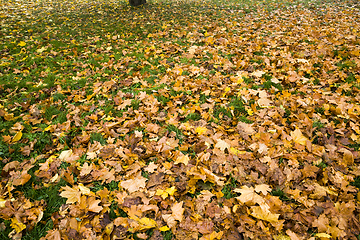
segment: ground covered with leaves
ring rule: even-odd
[[[152,1],[138,8],[131,8],[127,2],[106,0],[13,0],[0,2],[0,219],[0,239],[7,239],[200,239],[204,240],[225,239],[358,239],[360,235],[360,150],[360,9],[357,1],[266,0],[262,1]]]

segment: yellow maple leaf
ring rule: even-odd
[[[306,145],[306,141],[308,140],[302,133],[300,129],[296,128],[297,129],[291,132],[290,133],[291,136],[294,142],[299,144],[302,145]]]
[[[175,186],[174,186],[170,188],[167,188],[165,191],[171,196],[175,195],[174,194],[177,190]]]
[[[315,234],[316,237],[321,238],[330,238],[332,237],[328,234],[324,233],[319,233]]]
[[[265,210],[259,206],[255,206],[251,208],[252,212],[251,211],[250,215],[256,218],[270,222],[278,222],[278,216],[279,218],[280,214],[274,214],[267,210]]]
[[[195,130],[195,131],[198,135],[202,135],[207,132],[208,129],[205,127],[197,127]]]
[[[22,41],[20,41],[18,45],[18,46],[23,47],[26,45],[26,42]]]
[[[17,218],[13,218],[12,217],[10,226],[15,229],[16,232],[18,233],[25,229],[26,227],[26,225],[18,221]]]
[[[162,226],[164,227],[160,227],[159,230],[159,231],[164,232],[169,230],[171,229],[167,226]]]
[[[37,53],[41,53],[45,51],[47,48],[45,47],[41,47],[41,48],[36,50]]]
[[[157,189],[157,190],[155,194],[155,195],[160,196],[164,199],[168,197],[169,194],[165,191],[161,189]]]
[[[105,228],[104,232],[108,235],[110,235],[112,232],[114,228],[114,223],[112,222],[110,222]]]
[[[138,220],[138,222],[140,225],[140,230],[155,228],[157,226],[156,222],[152,219],[146,218],[142,218]]]
[[[20,140],[22,136],[22,131],[20,131],[16,133],[12,140],[12,143],[16,142]]]
[[[190,160],[188,156],[187,155],[183,155],[178,157],[177,158],[174,163],[175,164],[183,163],[184,165],[188,165],[188,163]]]

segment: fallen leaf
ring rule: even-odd
[[[216,144],[215,147],[215,148],[219,148],[221,151],[225,151],[225,149],[228,149],[229,151],[230,147],[230,143],[229,145],[226,141],[219,139],[218,139]]]
[[[141,189],[141,188],[145,188],[147,179],[141,176],[137,177],[138,178],[122,181],[121,181],[120,185],[130,193],[136,192],[137,191]]]
[[[26,225],[18,221],[16,217],[11,219],[11,222],[10,226],[18,233],[19,233],[26,228]]]
[[[18,142],[21,138],[23,134],[22,135],[22,131],[20,131],[16,133],[12,139],[12,143]]]
[[[302,133],[300,129],[296,128],[297,129],[291,132],[290,133],[291,136],[294,142],[305,146],[306,145],[306,141],[308,141],[308,140]]]
[[[256,207],[251,207],[251,211],[250,215],[256,218],[270,222],[278,222],[278,217],[279,219],[280,214],[274,214],[269,211],[265,210],[265,211],[259,206],[254,206]]]
[[[183,203],[182,200],[181,202],[176,203],[175,202],[171,208],[172,212],[172,215],[174,219],[179,221],[181,222],[183,218],[184,208],[182,207]]]
[[[93,197],[90,197],[88,200],[88,208],[87,208],[89,211],[99,213],[103,208],[103,207],[98,205],[101,201],[102,200],[97,200]]]
[[[59,195],[63,197],[68,199],[67,200],[66,203],[69,204],[73,203],[80,202],[81,193],[78,189],[69,187],[70,186],[64,186],[66,187],[61,187],[62,191],[63,190]]]
[[[187,156],[189,155],[181,155],[177,157],[174,163],[175,164],[183,163],[184,165],[188,165],[188,164],[190,160],[191,159]]]

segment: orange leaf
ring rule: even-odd
[[[88,209],[89,211],[99,213],[103,208],[104,207],[97,205],[102,201],[100,200],[96,200],[95,198],[91,197],[90,197],[88,201]]]

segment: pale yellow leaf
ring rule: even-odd
[[[68,186],[66,186],[61,188],[63,191],[59,195],[63,197],[68,199],[67,200],[66,203],[68,204],[78,202],[80,202],[81,193],[78,189],[74,189]]]
[[[294,142],[297,143],[301,145],[306,145],[306,141],[308,141],[308,140],[302,133],[300,129],[296,128],[297,129],[291,132],[290,133],[291,136]]]
[[[102,200],[97,200],[93,198],[90,198],[89,201],[88,209],[89,211],[99,213],[103,208],[103,207],[98,205],[101,201]]]
[[[255,191],[259,193],[260,192],[264,193],[262,194],[266,196],[268,192],[271,192],[271,189],[269,185],[265,184],[259,184],[261,185],[256,185],[255,187]]]
[[[141,188],[145,188],[146,182],[147,179],[141,176],[139,177],[137,177],[137,178],[124,181],[123,181],[119,184],[130,193],[136,192],[137,191],[141,189]]]
[[[320,238],[331,238],[331,235],[324,233],[318,233],[314,235],[317,237]]]
[[[267,210],[265,210],[259,206],[255,206],[250,209],[252,210],[250,214],[250,215],[256,218],[270,222],[278,222],[278,217],[279,219],[280,214],[274,214]]]
[[[183,163],[184,165],[188,165],[188,163],[190,160],[188,156],[189,155],[182,155],[178,157],[177,158],[174,163],[175,164]]]
[[[230,149],[230,144],[229,144],[223,140],[219,139],[218,141],[217,139],[217,142],[215,146],[215,148],[219,148],[221,151],[225,151],[225,149],[229,149],[228,150]]]
[[[173,216],[175,220],[177,220],[181,222],[183,217],[184,210],[183,206],[182,208],[183,203],[182,201],[178,203],[174,203],[174,204],[171,208],[172,212],[172,216]]]
[[[169,227],[171,228],[175,227],[176,223],[176,221],[172,215],[173,214],[163,214],[162,217]]]

